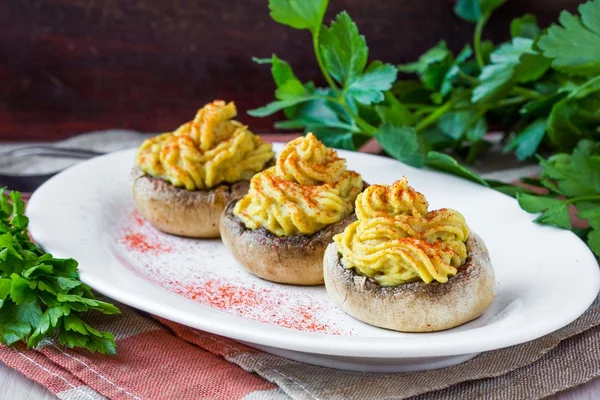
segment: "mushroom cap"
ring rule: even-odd
[[[241,181],[228,185],[224,184],[207,191],[202,190],[192,191],[177,187],[164,180],[150,176],[136,166],[132,171],[132,192],[134,203],[141,214],[155,227],[164,232],[182,236],[198,238],[216,238],[220,237],[219,226],[219,219],[222,211],[230,200],[245,195],[249,190],[249,181]]]
[[[336,243],[331,243],[326,250],[324,258],[324,274],[327,293],[334,303],[349,315],[371,325],[403,332],[428,332],[444,330],[464,324],[482,315],[493,301],[495,292],[495,277],[488,251],[482,239],[472,231],[466,243],[468,256],[464,266],[460,267],[457,274],[444,283],[434,282],[427,284],[421,281],[390,287],[381,286],[369,277],[359,275],[352,269],[347,269],[342,265],[341,256]]]
[[[332,241],[333,236],[343,231],[345,227],[356,220],[354,213],[339,222],[330,225],[311,235],[298,235],[283,237],[278,237],[262,227],[254,230],[248,229],[241,220],[233,214],[233,208],[239,199],[235,199],[228,204],[221,216],[220,227],[222,240],[225,245],[248,272],[263,279],[275,282],[298,285],[320,285],[324,283],[323,272],[323,258],[325,250]]]

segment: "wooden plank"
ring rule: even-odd
[[[272,101],[274,86],[267,66],[252,63],[251,56],[267,57],[274,53],[291,62],[300,78],[322,84],[308,33],[279,25],[270,19],[265,0],[230,0],[226,1],[186,0],[171,1],[153,0],[130,1],[126,0],[3,0],[0,11],[0,140],[54,140],[87,131],[109,128],[126,128],[148,132],[171,130],[183,122],[192,118],[196,109],[214,98],[235,100],[240,110],[240,119],[258,132],[271,131],[275,118],[260,119],[247,116],[244,111]],[[370,58],[396,63],[410,61],[444,37],[456,51],[471,39],[473,26],[455,17],[452,11],[454,0],[402,0],[388,1],[339,0],[331,2],[326,20],[330,20],[337,12],[347,9],[369,41]],[[495,15],[485,33],[495,41],[507,39],[509,19],[527,12],[536,13],[544,25],[555,20],[562,8],[573,9],[583,1],[569,0],[511,1]]]
[[[600,378],[597,378],[587,383],[571,389],[566,390],[548,398],[548,400],[596,400],[600,398]]]
[[[57,399],[55,395],[41,385],[29,379],[19,372],[11,368],[0,362],[0,388],[2,388],[1,398],[6,399],[33,400],[50,400]]]

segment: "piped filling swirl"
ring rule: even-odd
[[[353,268],[358,274],[370,277],[382,286],[394,286],[419,280],[428,283],[435,281],[444,283],[458,272],[458,268],[465,263],[467,256],[466,242],[469,231],[463,215],[457,211],[445,208],[428,212],[429,205],[425,197],[408,185],[406,177],[388,186],[382,185],[371,185],[356,198],[356,213],[358,220],[347,227],[343,233],[336,235],[334,239],[342,256],[342,263],[347,268]]]
[[[286,145],[277,160],[276,165],[254,176],[251,180],[249,192],[235,206],[233,212],[248,228],[253,230],[263,227],[276,236],[311,235],[331,224],[338,222],[352,213],[354,201],[364,186],[359,174],[347,170],[345,159],[339,158],[335,150],[328,148],[311,133],[306,136],[295,139]]]
[[[232,183],[242,180],[249,180],[256,172],[261,171],[274,156],[271,144],[264,143],[261,138],[253,134],[248,127],[233,119],[237,113],[234,102],[213,101],[200,109],[193,120],[182,125],[175,131],[159,135],[143,142],[137,153],[136,163],[146,174],[163,179],[178,187],[182,187],[188,190],[207,190],[224,183]]]

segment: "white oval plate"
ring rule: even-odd
[[[155,230],[135,212],[130,196],[129,176],[136,150],[127,150],[96,158],[74,166],[51,179],[34,193],[28,205],[31,234],[42,246],[58,257],[72,257],[80,261],[80,279],[99,292],[128,305],[189,326],[231,338],[274,354],[318,365],[367,371],[407,371],[441,367],[462,362],[481,352],[530,341],[565,326],[583,313],[596,297],[600,287],[600,271],[593,255],[582,241],[570,232],[532,223],[533,216],[521,210],[514,199],[465,180],[445,174],[412,168],[391,159],[359,153],[340,151],[351,169],[358,171],[369,183],[390,183],[406,175],[411,185],[426,196],[433,208],[450,207],[463,212],[471,229],[479,233],[489,248],[496,275],[496,297],[492,305],[482,317],[460,327],[442,332],[422,334],[399,333],[369,326],[344,314],[328,299],[324,287],[297,287],[264,281],[245,272],[218,240],[194,240],[167,235]]]

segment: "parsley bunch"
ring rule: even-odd
[[[56,335],[60,343],[70,348],[84,347],[92,352],[96,351],[107,354],[116,354],[116,346],[113,335],[108,332],[99,332],[81,319],[80,314],[89,310],[95,310],[107,314],[119,314],[118,308],[111,304],[96,300],[89,287],[79,281],[77,271],[78,263],[72,259],[58,259],[40,249],[30,240],[27,228],[29,220],[24,214],[24,203],[19,192],[14,191],[10,192],[10,202],[4,193],[4,189],[0,189],[0,342],[7,345],[22,341],[27,343],[28,348],[35,347],[47,336]]]
[[[366,39],[346,12],[339,13],[329,26],[322,24],[329,0],[268,0],[271,17],[281,24],[310,32],[316,60],[329,87],[322,88],[299,80],[288,63],[274,55],[267,59],[254,59],[259,63],[270,64],[276,86],[275,101],[248,113],[261,118],[282,110],[288,119],[276,123],[275,128],[313,131],[327,146],[355,150],[372,138],[376,138],[386,152],[394,158],[416,167],[426,166],[464,177],[514,196],[518,193],[521,206],[531,212],[545,211],[537,221],[571,229],[567,205],[573,204],[580,211],[579,216],[589,221],[590,229],[576,232],[587,238],[592,249],[600,256],[600,245],[595,244],[599,222],[593,215],[600,214],[600,202],[587,200],[600,192],[568,190],[576,182],[600,175],[600,164],[588,163],[586,169],[580,171],[581,153],[596,157],[594,147],[600,136],[600,0],[591,0],[579,7],[579,16],[563,11],[557,24],[545,29],[540,28],[534,15],[528,14],[513,20],[509,27],[511,39],[505,43],[495,44],[483,38],[484,28],[495,10],[507,0],[458,0],[454,10],[457,16],[474,24],[473,41],[455,55],[442,40],[412,63],[396,66],[376,60],[369,62]],[[560,152],[546,160],[539,158],[545,174],[536,183],[549,191],[545,197],[531,197],[525,188],[484,180],[452,157],[456,156],[471,164],[492,146],[485,136],[491,126],[504,130],[503,148],[520,160]],[[566,173],[567,158],[574,165],[565,176],[557,172]]]
[[[251,116],[264,117],[283,110],[288,120],[276,123],[275,128],[311,131],[328,146],[346,149],[355,150],[374,137],[391,156],[416,167],[427,165],[463,176],[486,185],[483,180],[449,156],[438,152],[418,134],[420,128],[417,117],[395,93],[394,86],[399,71],[396,66],[376,60],[368,62],[368,48],[365,37],[359,33],[357,26],[346,12],[341,12],[329,26],[323,25],[323,19],[329,0],[269,0],[270,16],[278,22],[296,29],[306,30],[310,32],[317,62],[329,87],[317,88],[313,82],[302,82],[297,78],[289,64],[275,55],[267,59],[255,59],[257,63],[271,64],[271,71],[277,87],[275,94],[276,101],[248,112]]]
[[[513,20],[510,26],[511,40],[495,46],[492,42],[482,40],[483,30],[493,11],[502,5],[506,0],[459,0],[454,10],[458,16],[476,24],[472,46],[469,44],[455,57],[443,41],[421,56],[417,62],[397,67],[401,72],[417,74],[418,80],[401,80],[396,82],[392,90],[411,111],[421,117],[415,126],[438,150],[453,151],[463,156],[467,162],[472,162],[492,145],[484,139],[489,126],[501,127],[505,133],[505,152],[512,152],[520,160],[530,158],[538,152],[571,151],[580,139],[586,138],[597,140],[598,134],[600,95],[600,0],[594,0],[579,6],[580,17],[564,11],[558,20],[562,26],[554,25],[545,31],[540,28],[535,17],[529,14]]]

